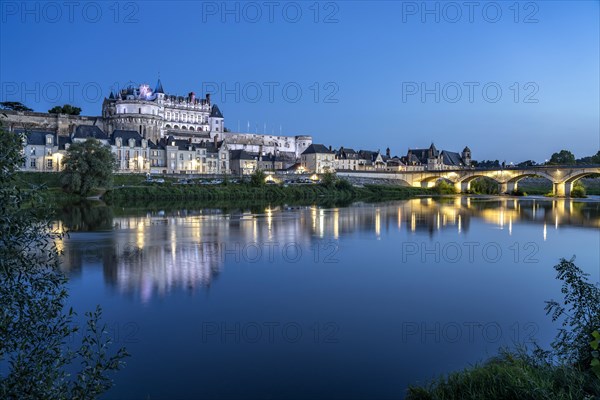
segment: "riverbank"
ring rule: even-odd
[[[336,185],[308,184],[251,186],[247,183],[234,183],[230,181],[219,184],[180,184],[177,177],[165,177],[163,183],[147,183],[144,175],[136,174],[116,174],[112,188],[99,190],[91,194],[91,199],[100,200],[112,205],[130,207],[147,207],[157,203],[167,204],[174,202],[193,202],[205,204],[209,207],[217,205],[221,207],[263,205],[271,203],[286,203],[302,205],[309,204],[318,204],[328,206],[339,206],[348,205],[356,201],[368,201],[368,202],[405,199],[421,195],[430,195],[443,194],[439,190],[407,187],[392,183],[375,181],[355,186],[343,180],[339,180]],[[17,184],[21,190],[36,190],[47,202],[55,204],[77,203],[83,200],[78,196],[66,193],[62,190],[59,173],[18,173]],[[550,182],[537,178],[525,178],[519,184],[519,189],[529,195],[545,195],[552,190]],[[600,195],[600,179],[582,179],[588,195]]]
[[[349,204],[356,201],[371,201],[400,200],[422,195],[434,194],[432,190],[394,185],[376,185],[354,186],[341,179],[331,185],[317,184],[272,185],[254,186],[244,182],[240,183],[224,182],[220,184],[180,184],[176,178],[165,178],[163,183],[147,183],[144,176],[137,175],[115,175],[113,188],[99,190],[90,197],[104,201],[110,205],[130,207],[150,205],[156,203],[189,202],[201,202],[208,206],[259,205],[270,203],[311,204],[340,205]],[[60,175],[53,173],[19,173],[17,179],[17,184],[21,190],[34,190],[47,201],[51,203],[62,204],[86,200],[63,191],[60,182]]]
[[[108,203],[137,202],[151,200],[171,200],[175,201],[188,200],[224,200],[228,201],[239,200],[246,202],[283,201],[292,201],[309,202],[324,199],[339,201],[378,200],[388,200],[403,199],[432,193],[426,189],[396,186],[370,185],[362,187],[357,187],[349,185],[336,185],[326,186],[319,184],[293,185],[288,186],[268,185],[256,187],[248,184],[230,184],[216,185],[188,185],[166,184],[129,187],[118,187],[106,192],[102,199]]]
[[[484,363],[438,379],[424,387],[414,386],[408,388],[407,400],[434,400],[438,399],[455,400],[510,399],[522,399],[543,400],[550,399],[561,400],[584,399],[597,399],[600,394],[600,380],[588,370],[586,371],[570,366],[552,364],[547,361],[521,351],[510,352],[503,351],[497,356],[492,358]]]

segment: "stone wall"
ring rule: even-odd
[[[62,136],[67,136],[71,134],[78,125],[97,125],[104,131],[104,121],[102,117],[82,116],[76,116],[61,114],[55,114],[32,112],[11,111],[7,110],[0,110],[0,120],[4,128],[10,131],[18,129],[33,130],[41,130],[54,132]]]

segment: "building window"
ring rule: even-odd
[[[30,167],[32,168],[36,168],[36,159],[34,158],[35,159],[31,159],[30,162]]]
[[[171,159],[175,159],[175,153],[171,153]]]
[[[50,157],[50,159],[47,159],[47,167],[48,169],[52,169],[53,167],[53,161]]]
[[[180,153],[180,160],[183,160],[184,158],[184,157],[183,153]]]
[[[36,150],[35,148],[31,148],[30,153],[30,155],[36,155]]]
[[[46,143],[50,145],[52,144],[53,140],[51,136],[48,136],[47,139]]]

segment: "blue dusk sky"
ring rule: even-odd
[[[475,159],[496,159],[515,162],[531,159],[542,161],[559,149],[571,149],[578,158],[596,153],[600,145],[599,62],[600,10],[598,1],[478,2],[471,8],[463,2],[378,2],[356,1],[322,2],[198,2],[148,1],[79,3],[2,1],[0,27],[0,101],[20,101],[41,113],[56,105],[71,103],[83,108],[83,115],[100,115],[103,96],[130,83],[155,85],[159,74],[166,92],[179,95],[212,93],[213,102],[220,106],[228,129],[289,135],[311,134],[316,142],[328,145],[380,150],[390,147],[393,154],[404,155],[409,147],[427,147],[432,141],[440,148],[459,151],[469,144]]]

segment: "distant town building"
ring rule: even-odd
[[[335,153],[330,149],[321,144],[311,144],[301,155],[301,163],[304,170],[308,172],[313,172],[319,174],[327,172],[335,172]]]
[[[462,153],[453,152],[445,150],[438,150],[433,143],[426,149],[409,149],[406,156],[402,158],[402,162],[408,166],[417,167],[422,167],[428,170],[436,170],[458,168],[471,166],[471,151],[468,146],[464,148]]]

